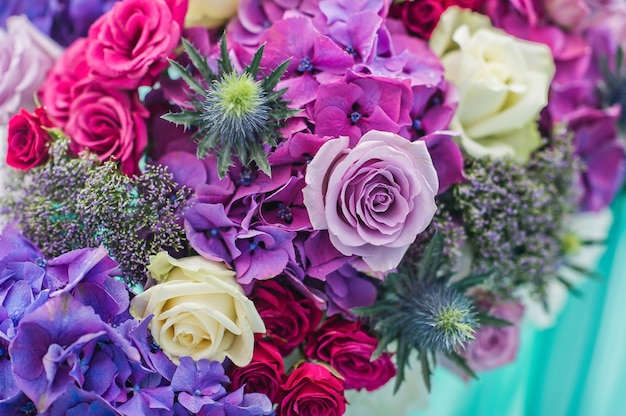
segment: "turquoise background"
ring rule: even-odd
[[[604,281],[586,281],[581,287],[582,297],[578,298],[571,295],[555,326],[546,330],[539,330],[530,324],[524,326],[517,360],[512,364],[493,371],[479,374],[479,380],[468,383],[444,369],[438,369],[434,377],[433,390],[428,410],[414,413],[410,416],[461,416],[465,415],[498,416],[607,416],[626,415],[626,192],[622,192],[613,205],[614,221],[607,242],[607,249],[598,266],[599,275],[606,277]]]

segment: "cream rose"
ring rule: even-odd
[[[235,273],[223,263],[208,260],[198,256],[179,259],[174,259],[164,251],[151,258],[151,263],[148,268],[154,279],[161,282],[132,299],[130,311],[135,318],[141,319],[154,314],[150,326],[152,336],[164,351],[177,364],[179,357],[190,356],[195,360],[205,359],[221,361],[227,357],[237,366],[243,367],[251,361],[254,344],[254,333],[265,333],[265,326],[254,305],[244,294],[242,289],[235,279]]]
[[[547,103],[548,90],[555,71],[553,59],[547,46],[518,39],[492,27],[488,18],[453,6],[443,14],[430,40],[430,47],[441,58],[446,78],[456,86],[459,94],[459,106],[451,127],[461,132],[461,145],[468,154],[474,157],[490,156],[499,158],[510,157],[522,163],[541,145],[541,139],[536,122],[540,111]]]
[[[187,13],[185,19],[185,27],[203,26],[209,28],[219,27],[237,14],[239,0],[189,0]]]

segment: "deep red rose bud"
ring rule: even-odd
[[[441,0],[417,0],[413,1],[404,1],[403,3],[391,5],[390,16],[400,18],[403,22],[408,31],[424,39],[429,39],[432,32],[436,26],[442,13],[446,8]]]
[[[53,125],[43,108],[37,108],[33,115],[24,110],[10,119],[8,127],[8,133],[7,164],[12,167],[22,170],[27,170],[44,163],[48,160],[48,144],[50,137],[43,127],[51,128]]]
[[[264,281],[257,281],[253,291],[251,297],[266,327],[266,334],[279,349],[283,355],[287,355],[296,347],[302,343],[305,338],[310,332],[315,330],[321,321],[322,313],[312,300],[306,298],[282,285],[275,280],[268,280]]]
[[[236,390],[245,384],[245,389],[246,393],[265,393],[274,404],[279,400],[278,392],[285,376],[283,358],[278,348],[269,342],[261,340],[256,340],[252,361],[246,367],[238,367],[234,366],[229,370],[228,375],[231,380],[231,389]]]
[[[345,413],[346,401],[344,395],[344,388],[342,380],[333,375],[331,371],[323,365],[306,362],[299,366],[290,373],[287,380],[282,387],[282,399],[277,408],[277,416],[315,416],[319,415],[330,416],[339,416]]]
[[[376,390],[385,384],[396,374],[396,370],[389,354],[384,354],[372,361],[372,356],[378,345],[378,340],[361,329],[360,321],[356,322],[348,321],[339,316],[334,316],[326,321],[318,331],[310,336],[305,347],[306,358],[328,362],[345,380],[345,389],[360,389],[364,388],[370,391]]]

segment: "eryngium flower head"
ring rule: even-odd
[[[399,326],[403,327],[401,336],[411,339],[417,349],[445,352],[452,352],[459,346],[473,339],[476,323],[471,301],[458,291],[443,284],[435,284],[433,285],[424,285],[421,293],[416,296],[405,297],[399,304],[399,308],[396,312]]]
[[[369,317],[373,326],[380,334],[379,352],[383,351],[392,342],[397,342],[396,357],[398,372],[396,391],[404,378],[404,370],[408,363],[409,356],[413,351],[417,351],[422,361],[424,378],[428,387],[429,383],[428,353],[432,355],[437,352],[450,353],[464,346],[469,341],[473,339],[473,334],[478,325],[472,303],[463,293],[461,283],[449,285],[450,269],[445,263],[447,258],[444,254],[444,239],[441,233],[436,233],[427,247],[420,262],[416,264],[411,256],[405,257],[399,267],[397,272],[389,274],[381,286],[379,298],[374,305],[356,311]],[[462,281],[477,279],[470,276]]]
[[[203,158],[210,152],[216,153],[218,160],[218,175],[223,178],[232,163],[232,153],[236,156],[245,167],[254,163],[267,174],[271,174],[264,145],[275,146],[281,136],[279,130],[281,122],[298,112],[287,108],[288,102],[281,100],[285,90],[273,91],[287,67],[288,61],[280,65],[268,76],[261,80],[257,80],[263,49],[262,45],[250,63],[240,75],[235,71],[229,57],[226,42],[222,39],[221,50],[221,58],[218,62],[217,73],[213,72],[207,62],[191,44],[183,39],[183,44],[193,66],[202,77],[202,82],[195,78],[193,74],[175,61],[171,61],[172,66],[181,76],[191,88],[190,103],[193,109],[174,114],[166,114],[163,118],[174,123],[197,129],[193,136],[198,145],[197,153],[199,158]]]

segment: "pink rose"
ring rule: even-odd
[[[488,310],[488,314],[508,321],[515,324],[511,326],[499,327],[482,326],[475,334],[475,340],[468,344],[462,355],[465,357],[470,368],[477,371],[491,370],[511,362],[515,359],[518,350],[519,342],[519,323],[523,314],[523,306],[518,303],[508,303],[493,306]]]
[[[305,347],[305,354],[308,359],[319,360],[329,363],[344,379],[346,389],[360,389],[364,388],[372,392],[384,385],[396,374],[396,370],[389,354],[384,354],[373,360],[373,355],[378,345],[378,340],[361,329],[361,322],[348,321],[338,316],[334,316],[325,321],[320,330],[310,336]]]
[[[61,47],[42,33],[24,16],[15,16],[7,19],[7,31],[0,29],[0,123],[5,124],[12,115],[17,114],[22,108],[30,111],[35,109],[34,95],[44,82],[47,71],[53,66],[54,62],[62,53]]]
[[[115,4],[112,10],[99,18],[89,30],[88,39],[87,61],[94,77],[118,88],[133,89],[141,85],[152,85],[158,75],[167,65],[165,58],[170,54],[179,42],[181,32],[180,13],[187,2],[158,0],[124,0]]]
[[[343,254],[361,256],[366,264],[374,271],[387,271],[397,267],[409,246],[430,223],[437,209],[434,198],[438,190],[438,178],[426,145],[423,141],[410,142],[396,134],[372,130],[363,135],[353,149],[348,148],[349,137],[342,137],[325,142],[307,168],[304,201],[314,229],[327,229],[333,246]]]
[[[85,55],[87,43],[86,38],[80,38],[70,45],[48,74],[45,82],[39,92],[42,103],[46,109],[51,119],[55,121],[60,127],[64,127],[68,120],[70,106],[76,95],[75,88],[88,77],[89,69],[87,65]]]
[[[138,163],[147,144],[147,132],[145,120],[149,114],[136,97],[130,93],[107,87],[97,83],[89,83],[83,87],[72,103],[69,111],[70,115],[65,130],[71,139],[71,149],[76,152],[86,149],[95,154],[102,160],[113,158],[120,162],[121,171],[129,175],[139,173]]]

